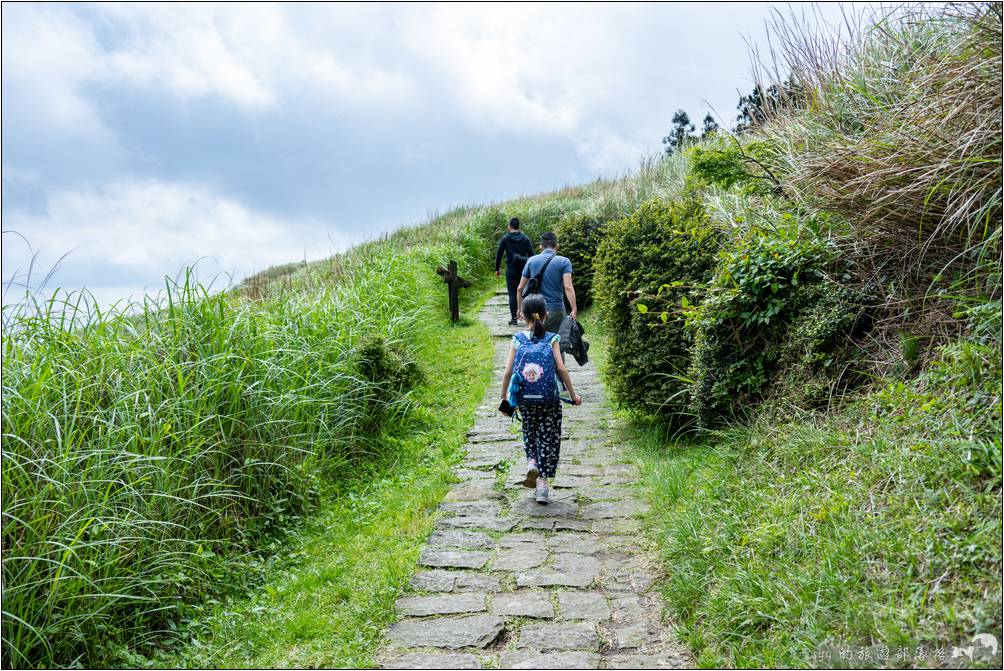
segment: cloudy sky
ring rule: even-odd
[[[746,38],[763,41],[763,22],[775,4],[490,5],[105,5],[4,4],[2,10],[2,192],[4,280],[27,267],[29,243],[44,271],[69,251],[49,285],[91,289],[104,301],[156,288],[183,266],[199,261],[203,277],[223,272],[237,278],[272,264],[323,257],[352,243],[464,203],[486,202],[622,173],[633,168],[641,156],[658,151],[674,110],[683,107],[697,123],[710,108],[731,124],[738,94],[751,88]],[[836,19],[840,10],[828,5],[821,13]]]

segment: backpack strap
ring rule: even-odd
[[[546,270],[551,261],[558,255],[555,253],[550,256],[542,267],[540,271],[536,274],[534,278],[537,282],[539,287],[541,285]]]

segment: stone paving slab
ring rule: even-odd
[[[555,521],[548,519],[528,519],[530,520],[525,520],[520,523],[520,530],[539,530],[550,531],[554,529]]]
[[[498,501],[490,500],[476,500],[472,501],[446,502],[440,504],[439,508],[445,513],[450,515],[471,516],[498,516],[501,510],[501,506]]]
[[[631,490],[624,486],[610,485],[583,486],[579,491],[583,499],[594,502],[619,501],[634,494]]]
[[[410,582],[411,589],[420,592],[497,592],[502,587],[498,577],[478,572],[464,571],[450,571],[437,569],[428,571],[419,571],[414,574]]]
[[[493,468],[499,466],[506,460],[506,456],[501,450],[491,449],[472,449],[467,452],[467,455],[464,460],[464,464],[470,468],[489,467]]]
[[[566,361],[586,405],[564,409],[562,454],[557,477],[551,482],[552,504],[543,506],[535,502],[531,491],[521,486],[526,472],[520,437],[511,421],[497,414],[497,391],[513,327],[509,327],[505,295],[494,297],[480,315],[495,336],[495,377],[475,415],[475,423],[468,432],[464,461],[440,509],[434,530],[420,553],[419,565],[410,582],[410,590],[396,602],[399,621],[387,629],[385,646],[379,657],[384,668],[524,668],[528,669],[679,668],[694,666],[690,655],[673,642],[671,625],[662,623],[662,600],[652,589],[657,574],[644,552],[639,519],[648,509],[632,485],[638,468],[629,462],[615,431],[619,420],[606,405],[604,387],[593,365],[579,368],[571,358]]]
[[[482,573],[468,572],[458,572],[454,589],[457,592],[466,592],[470,591],[479,592],[496,592],[500,590],[501,584],[497,577]]]
[[[462,481],[468,481],[481,482],[488,481],[494,484],[496,477],[494,471],[473,469],[466,468],[462,468],[455,471],[455,475]]]
[[[487,610],[485,594],[467,593],[465,594],[450,594],[431,596],[406,597],[397,600],[396,607],[400,614],[412,616],[418,616],[482,612]]]
[[[492,548],[496,547],[496,541],[484,532],[461,530],[435,530],[426,543],[430,546],[443,546],[461,549],[479,549]]]
[[[456,584],[456,573],[443,570],[436,570],[434,571],[420,571],[415,573],[412,577],[409,584],[415,590],[425,592],[452,592]]]
[[[501,494],[494,489],[495,479],[493,475],[492,477],[472,483],[466,483],[455,486],[448,492],[444,500],[448,502],[475,501],[502,498]]]
[[[547,653],[519,650],[504,653],[501,659],[500,669],[595,669],[599,668],[600,656],[594,653],[580,652],[557,652]]]
[[[500,617],[488,615],[477,615],[454,618],[406,619],[389,626],[387,636],[392,645],[403,648],[430,647],[457,649],[468,647],[483,648],[495,641],[504,629],[504,622]]]
[[[625,595],[613,595],[610,602],[613,614],[613,618],[617,621],[631,621],[643,618],[647,612],[645,602],[639,595],[633,594]]]
[[[498,446],[508,447],[514,444],[520,444],[521,439],[519,435],[508,431],[500,431],[496,430],[494,431],[473,433],[468,435],[468,443],[473,444],[489,443]]]
[[[644,514],[649,508],[645,505],[633,500],[623,500],[591,504],[584,507],[582,511],[582,517],[585,519],[598,519],[634,517]]]
[[[543,565],[548,555],[546,548],[533,544],[522,544],[512,548],[501,550],[491,566],[491,571],[515,571],[531,569]]]
[[[477,657],[468,653],[407,653],[389,659],[383,662],[381,666],[386,669],[480,669],[481,667]]]
[[[640,522],[635,519],[625,518],[597,519],[591,528],[598,534],[626,534],[639,533],[641,529]]]
[[[557,586],[570,587],[588,587],[594,582],[596,575],[573,574],[547,569],[516,574],[516,584],[520,587],[553,587]]]
[[[599,640],[595,625],[591,623],[579,622],[570,623],[529,623],[523,626],[521,630],[517,647],[522,649],[529,648],[543,651],[556,650],[594,651],[598,648]]]
[[[600,668],[605,669],[652,669],[687,668],[689,663],[687,658],[681,655],[666,654],[662,655],[643,655],[635,654],[603,657],[600,663]]]
[[[610,618],[611,612],[606,596],[603,592],[565,591],[557,595],[561,619],[569,620],[582,620],[603,621]]]
[[[468,568],[479,569],[486,565],[491,556],[488,552],[474,551],[444,550],[427,547],[422,550],[419,560],[419,564],[426,566],[448,568]]]
[[[540,505],[532,498],[528,497],[520,500],[513,506],[514,513],[534,517],[559,517],[569,519],[575,519],[579,511],[578,505],[569,501],[553,500],[549,505]]]
[[[592,525],[590,521],[580,520],[556,519],[554,527],[555,531],[571,530],[572,531],[592,531]]]
[[[465,529],[477,529],[493,531],[508,531],[516,524],[516,520],[509,518],[474,516],[459,516],[457,517],[447,517],[439,519],[436,526],[440,528]]]
[[[602,551],[605,547],[598,538],[585,534],[570,532],[557,532],[546,539],[547,546],[556,552],[566,553],[587,554],[593,554]]]
[[[615,636],[615,643],[610,647],[613,649],[623,650],[640,648],[655,641],[657,632],[654,627],[647,622],[643,620],[635,622],[627,623],[622,625],[616,626],[612,630]]]
[[[555,609],[547,593],[540,591],[521,590],[516,592],[496,594],[492,601],[491,614],[505,616],[518,616],[545,619],[552,619],[555,615]]]

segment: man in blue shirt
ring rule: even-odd
[[[577,306],[572,277],[572,265],[567,257],[557,255],[558,243],[556,235],[552,232],[545,232],[540,239],[541,253],[529,258],[523,270],[517,293],[520,314],[522,314],[522,290],[531,277],[535,277],[547,263],[541,282],[541,293],[544,297],[548,312],[544,327],[547,331],[557,333],[561,324],[565,317],[565,298],[567,298],[572,318],[577,320]]]

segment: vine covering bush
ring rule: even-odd
[[[771,174],[764,171],[768,153],[767,142],[747,142],[745,146],[735,144],[715,146],[722,143],[709,143],[709,146],[695,146],[689,150],[691,175],[707,183],[727,189],[736,187],[746,195],[765,195],[771,191],[770,184]]]
[[[610,335],[610,358],[608,377],[619,400],[627,406],[677,422],[687,406],[688,382],[684,376],[687,370],[691,345],[690,332],[683,328],[684,316],[681,310],[699,302],[713,268],[718,238],[699,199],[688,197],[674,201],[653,200],[644,204],[628,217],[610,224],[596,254],[595,267],[595,297],[606,321]]]
[[[719,253],[715,272],[703,303],[692,310],[689,325],[695,335],[690,374],[693,380],[692,407],[702,425],[709,426],[736,415],[763,399],[774,384],[795,394],[793,400],[811,403],[823,399],[833,377],[841,372],[841,353],[847,352],[847,336],[863,319],[867,297],[831,278],[828,270],[835,268],[836,252],[822,240],[805,235],[805,229],[794,226],[787,229],[750,228]]]

